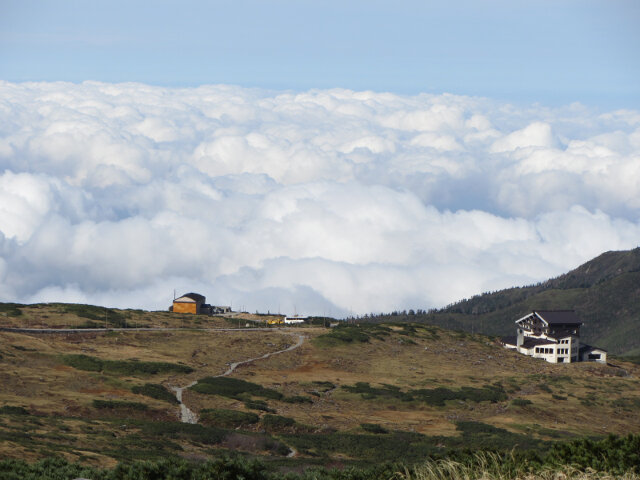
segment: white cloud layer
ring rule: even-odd
[[[640,243],[640,111],[619,111],[602,114],[577,104],[556,110],[537,106],[523,108],[479,98],[444,95],[401,96],[385,93],[321,90],[298,93],[265,91],[228,86],[177,89],[135,84],[0,83],[0,301],[77,301],[136,308],[166,309],[174,291],[200,291],[212,303],[263,310],[335,315],[439,306],[479,292],[538,281],[563,272],[607,250],[633,248]]]

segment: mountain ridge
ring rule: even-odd
[[[573,309],[585,322],[581,332],[583,341],[607,349],[610,353],[620,355],[640,355],[640,336],[637,332],[640,325],[640,247],[629,250],[606,252],[568,272],[535,285],[509,288],[464,299],[439,310],[410,315],[398,313],[368,317],[367,321],[412,321],[429,323],[440,326],[491,335],[508,335],[514,331],[514,320],[533,310]]]

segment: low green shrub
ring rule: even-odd
[[[325,392],[336,388],[336,385],[331,382],[327,381],[313,381],[312,383],[316,389],[322,392]]]
[[[261,400],[249,400],[244,403],[244,406],[248,409],[263,411],[270,413],[275,413],[276,411],[268,406],[268,405],[265,401]]]
[[[226,409],[204,409],[199,412],[199,418],[205,425],[209,425],[233,429],[257,423],[260,419],[258,415],[253,413]]]
[[[103,400],[96,399],[92,402],[94,408],[101,409],[128,409],[140,411],[144,411],[148,410],[148,405],[138,402],[129,401],[125,401]]]
[[[194,370],[189,366],[165,362],[145,362],[134,360],[105,360],[90,356],[81,354],[71,354],[62,356],[62,360],[65,364],[81,370],[101,372],[122,375],[151,375],[170,372],[181,373],[190,373]]]
[[[584,439],[563,443],[557,443],[552,446],[546,459],[546,464],[561,465],[570,465],[582,469],[591,469],[602,472],[609,472],[620,475],[630,470],[640,471],[640,435],[629,434],[623,437],[612,435],[600,440]]]
[[[262,417],[261,421],[263,425],[267,431],[276,431],[287,430],[296,425],[296,421],[292,418],[281,416],[279,415],[267,414]]]
[[[528,399],[516,398],[515,398],[511,400],[511,404],[515,406],[527,406],[532,404],[532,401]]]
[[[611,405],[615,407],[620,408],[627,410],[631,410],[640,409],[640,397],[622,397],[611,401]]]
[[[283,396],[282,401],[288,403],[307,403],[311,404],[314,402],[309,397],[298,395],[294,395],[296,396],[284,397]]]
[[[255,396],[279,400],[284,396],[281,393],[254,383],[239,379],[226,377],[207,377],[199,380],[197,384],[190,388],[198,393],[218,395],[238,399],[243,396]]]
[[[91,356],[80,354],[66,355],[62,357],[63,362],[67,365],[80,370],[88,371],[92,371],[99,372],[103,370],[103,360]]]
[[[160,384],[154,384],[148,383],[142,386],[135,386],[131,389],[133,393],[143,395],[152,398],[165,401],[173,404],[177,404],[179,403],[177,399],[174,394],[170,392],[167,388]]]
[[[619,360],[625,361],[633,363],[640,364],[640,355],[625,355],[620,357],[619,356]]]
[[[450,437],[448,441],[451,445],[459,448],[482,449],[486,450],[509,451],[515,448],[526,450],[535,449],[541,450],[544,442],[527,435],[513,433],[501,428],[479,422],[471,421],[457,421],[456,428],[463,433],[460,438]]]
[[[57,303],[52,305],[59,307],[62,313],[67,313],[92,320],[99,321],[102,327],[106,321],[111,325],[117,327],[126,327],[126,317],[121,313],[115,310],[109,308],[91,305],[81,304],[67,304]]]
[[[363,399],[373,400],[379,398],[395,399],[406,402],[413,401],[417,401],[436,406],[444,406],[446,401],[453,400],[467,400],[475,402],[489,401],[493,403],[506,400],[507,396],[501,385],[487,385],[481,388],[469,387],[462,387],[456,391],[443,387],[439,387],[432,389],[418,389],[406,391],[402,391],[399,387],[391,385],[383,385],[380,387],[372,387],[368,382],[358,382],[352,386],[342,386],[343,389],[351,393],[359,393]]]
[[[225,429],[211,426],[205,426],[201,424],[193,424],[178,422],[145,422],[138,423],[142,433],[147,436],[155,437],[160,436],[170,438],[174,440],[181,439],[208,445],[215,445],[221,443],[227,436],[229,431]]]
[[[22,315],[22,310],[21,312],[20,307],[24,307],[26,305],[15,303],[0,303],[0,314],[10,317],[16,317]]]
[[[302,454],[313,457],[327,457],[339,455],[359,460],[368,464],[379,464],[383,462],[416,462],[442,451],[438,446],[445,437],[429,437],[413,432],[393,432],[385,435],[377,434],[361,434],[337,432],[327,433],[301,433],[297,432],[293,434],[280,434],[286,442],[294,447]]]
[[[384,434],[389,433],[387,429],[383,428],[381,425],[377,424],[368,423],[364,423],[359,426],[365,431],[369,433],[378,434]]]
[[[393,331],[389,328],[381,325],[373,324],[352,325],[350,324],[342,324],[332,328],[330,332],[314,338],[313,342],[319,346],[327,347],[336,346],[341,344],[362,343],[367,343],[372,338],[383,340]]]
[[[0,414],[17,415],[30,415],[29,411],[24,408],[25,407],[17,406],[10,406],[7,405],[0,407]]]

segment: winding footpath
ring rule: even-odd
[[[0,331],[19,333],[44,334],[63,334],[120,331],[125,332],[148,331],[152,332],[163,331],[198,330],[209,332],[232,331],[251,331],[255,332],[261,330],[254,328],[227,328],[193,329],[158,327],[120,328],[88,328],[84,329],[70,328],[55,329],[47,328],[28,328],[0,327]],[[303,345],[305,336],[298,334],[298,342],[286,348],[278,351],[267,353],[261,356],[237,362],[233,362],[225,372],[214,377],[224,377],[229,375],[234,372],[237,367],[259,360],[266,359],[274,355],[291,351],[298,348]],[[181,412],[180,416],[182,423],[189,423],[193,424],[197,423],[197,415],[184,404],[182,399],[183,391],[197,384],[197,380],[185,386],[181,387],[171,387],[174,392],[179,403]],[[294,332],[282,331],[277,332],[286,335],[297,335]]]
[[[223,377],[227,376],[234,372],[236,368],[242,365],[251,363],[258,360],[266,359],[274,355],[291,351],[298,348],[303,345],[305,337],[302,335],[298,335],[298,341],[293,345],[291,345],[284,349],[278,351],[267,353],[261,356],[237,362],[234,362],[230,364],[228,369],[222,374],[214,376],[214,378]],[[181,421],[184,423],[189,423],[193,424],[197,423],[197,415],[184,404],[182,398],[183,391],[197,384],[197,379],[184,387],[172,387],[173,390],[180,405],[181,415]],[[287,332],[280,332],[289,335],[295,335],[295,334]]]

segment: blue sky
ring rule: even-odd
[[[438,307],[481,292],[535,283],[563,273],[608,250],[630,249],[640,245],[640,2],[615,0],[394,2],[368,1],[62,1],[0,0],[0,302],[66,301],[133,308],[165,309],[175,290],[201,292],[211,304],[244,305],[247,309],[334,315]]]
[[[324,1],[248,0],[226,1],[62,1],[0,0],[0,78],[9,81],[133,81],[166,86],[190,86],[221,83],[276,89],[344,88],[414,94],[421,92],[478,95],[519,103],[568,104],[575,101],[606,108],[631,108],[640,106],[640,2],[612,0],[522,1]]]

